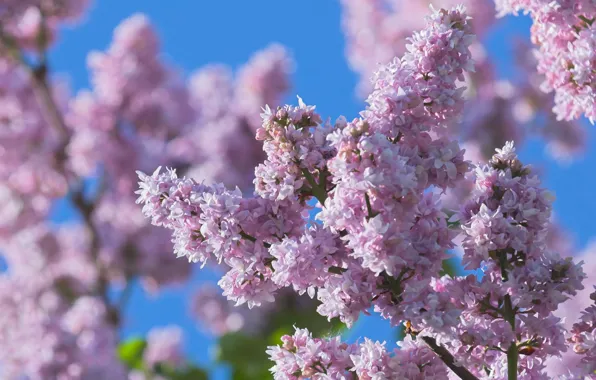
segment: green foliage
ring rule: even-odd
[[[261,334],[253,336],[240,332],[226,334],[220,338],[219,343],[217,359],[231,367],[233,380],[258,380],[272,378],[269,369],[273,365],[266,353],[267,347],[280,344],[282,336],[294,334],[294,326],[308,329],[316,336],[332,336],[341,334],[345,326],[337,320],[329,321],[317,313],[312,303],[305,306],[295,298],[289,297],[280,299],[281,304],[278,311],[270,315],[270,319],[265,323],[265,331]]]
[[[232,370],[232,379],[237,380],[264,379],[271,377],[268,371],[270,365],[266,353],[267,341],[257,336],[250,336],[240,332],[226,334],[220,338],[219,343],[217,359],[231,366]]]
[[[440,273],[441,276],[446,275],[450,275],[448,276],[453,277],[461,274],[460,265],[461,267],[461,261],[459,257],[451,257],[451,258],[444,260],[442,264],[442,270]]]
[[[135,337],[127,340],[119,344],[117,351],[118,356],[121,361],[130,369],[136,369],[141,370],[144,368],[143,359],[143,354],[147,344],[146,340],[142,338]]]
[[[117,349],[117,353],[120,360],[131,370],[137,370],[143,372],[149,380],[154,375],[158,375],[169,380],[208,380],[207,372],[202,369],[192,365],[188,365],[182,368],[175,368],[164,363],[159,363],[150,368],[143,362],[143,355],[147,345],[146,339],[135,337],[120,343]]]
[[[170,380],[207,380],[208,376],[206,372],[202,369],[194,366],[186,366],[185,368],[181,369],[174,368],[166,364],[162,363],[157,363],[153,368],[153,373],[160,376]]]

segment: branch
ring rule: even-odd
[[[116,312],[113,318],[117,318],[117,311],[112,307],[108,297],[108,283],[106,271],[99,259],[100,241],[99,232],[93,220],[93,213],[95,209],[95,204],[86,202],[83,195],[83,188],[75,192],[72,197],[73,203],[76,208],[82,216],[84,224],[88,230],[91,236],[89,251],[92,260],[98,268],[99,275],[97,287],[97,292],[108,309],[112,314]],[[117,319],[111,321],[118,325]]]
[[[46,52],[40,50],[40,60],[39,64],[35,66],[27,61],[14,38],[4,31],[1,23],[0,26],[0,42],[10,57],[24,69],[30,75],[32,87],[46,121],[58,134],[60,138],[60,143],[57,149],[57,157],[62,170],[64,168],[65,151],[70,139],[70,134],[62,116],[62,114],[53,96],[48,80],[48,68]]]
[[[60,141],[56,151],[57,164],[67,179],[69,174],[65,164],[66,154],[66,148],[70,141],[71,135],[65,122],[61,111],[53,95],[48,79],[49,66],[47,62],[47,54],[45,48],[45,28],[43,28],[42,33],[39,37],[39,62],[35,65],[28,62],[13,37],[5,32],[0,23],[0,42],[10,57],[28,73],[31,79],[31,85],[46,121],[58,134]],[[109,321],[115,325],[119,325],[119,312],[111,303],[108,297],[109,284],[106,270],[99,259],[99,252],[101,245],[99,233],[93,221],[93,214],[95,207],[103,192],[105,184],[102,179],[97,195],[93,202],[88,202],[84,199],[83,186],[78,187],[72,196],[73,204],[82,216],[84,224],[91,236],[90,249],[90,255],[92,260],[98,268],[98,274],[97,293],[107,308]]]
[[[422,336],[424,337],[420,337],[429,347],[446,365],[449,368],[459,377],[464,380],[480,380],[465,368],[456,364],[453,355],[445,348],[437,344],[435,339],[427,336]]]

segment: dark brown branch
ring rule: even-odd
[[[464,380],[480,380],[466,369],[462,366],[457,365],[453,356],[446,348],[437,344],[435,339],[427,336],[422,336],[424,337],[420,337],[429,347],[446,365],[450,369],[459,377]]]

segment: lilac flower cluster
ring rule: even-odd
[[[569,0],[546,1],[542,0],[496,0],[497,8],[500,15],[510,14],[517,14],[521,11],[530,15],[533,19],[532,34],[532,41],[537,45],[538,71],[546,77],[542,86],[543,90],[549,92],[555,92],[555,104],[554,111],[560,120],[570,120],[585,116],[593,123],[596,117],[596,28],[594,24],[596,12],[596,3],[592,0],[573,1]]]
[[[472,198],[460,214],[463,232],[464,262],[469,269],[483,268],[483,277],[478,280],[472,276],[451,281],[445,285],[450,296],[462,300],[458,325],[452,331],[454,343],[444,343],[448,347],[452,345],[472,367],[481,372],[483,367],[489,367],[493,374],[505,373],[514,365],[518,366],[520,374],[529,378],[541,376],[546,358],[559,355],[566,350],[565,330],[560,320],[553,313],[563,302],[583,288],[582,281],[585,277],[580,265],[547,250],[547,234],[550,221],[551,195],[539,187],[540,183],[529,167],[521,164],[511,143],[498,150],[489,163],[476,169],[476,183]]]
[[[69,231],[52,232],[41,226],[21,231],[11,240],[10,244],[2,247],[10,271],[0,275],[0,302],[3,306],[0,318],[0,340],[7,349],[0,350],[1,373],[3,378],[11,379],[25,377],[33,379],[51,378],[62,379],[110,378],[125,379],[125,371],[118,361],[115,350],[117,342],[116,333],[109,321],[114,316],[99,297],[91,296],[98,274],[94,265],[83,253],[84,242],[73,240]]]
[[[57,39],[60,27],[83,16],[89,2],[82,0],[10,0],[0,4],[0,182],[0,244],[2,260],[9,268],[0,274],[3,315],[0,324],[0,366],[2,378],[77,378],[120,379],[126,376],[115,355],[118,327],[126,322],[122,309],[133,286],[138,283],[151,292],[187,279],[193,267],[173,255],[168,231],[155,227],[138,212],[133,191],[136,184],[135,169],[153,168],[163,161],[184,171],[209,169],[211,177],[247,188],[253,179],[245,168],[253,168],[263,157],[260,143],[254,140],[254,133],[258,127],[259,109],[266,104],[276,105],[289,84],[291,63],[285,48],[275,44],[259,53],[239,71],[234,88],[216,85],[220,92],[205,84],[222,79],[218,72],[206,67],[187,82],[161,56],[159,38],[148,18],[140,14],[133,15],[116,27],[111,44],[105,51],[95,51],[88,55],[91,88],[72,95],[65,83],[53,77],[48,50]],[[52,203],[63,197],[74,210],[75,220],[56,231],[49,221]],[[235,158],[239,147],[250,153],[240,164]],[[239,146],[230,150],[225,143],[233,135]],[[199,141],[203,144],[180,149],[185,141]],[[247,209],[258,209],[260,205],[251,203]],[[232,162],[238,162],[237,170],[230,170]],[[217,167],[212,164],[217,160],[225,164]],[[210,141],[200,136],[209,134]]]
[[[451,187],[469,169],[457,144],[445,138],[433,139],[429,133],[432,126],[444,125],[457,116],[457,104],[452,111],[447,104],[462,103],[456,80],[471,64],[468,46],[470,42],[468,19],[459,9],[436,12],[430,20],[428,30],[414,37],[412,52],[379,74],[378,89],[370,97],[370,106],[363,114],[363,119],[349,123],[339,118],[333,127],[328,123],[321,125],[321,117],[301,101],[297,107],[280,107],[275,112],[266,107],[263,117],[263,127],[257,131],[257,138],[264,141],[265,163],[256,168],[255,191],[257,198],[244,199],[239,190],[230,191],[219,185],[208,186],[187,178],[178,178],[173,169],[161,174],[159,169],[151,176],[140,173],[139,203],[143,203],[143,212],[156,224],[172,229],[176,254],[204,264],[210,257],[230,267],[220,282],[226,296],[239,304],[247,302],[250,307],[272,299],[277,288],[291,286],[300,293],[316,294],[322,304],[318,311],[330,318],[337,316],[351,325],[361,311],[366,310],[374,299],[387,304],[387,289],[415,275],[423,279],[440,270],[445,250],[453,246],[445,217],[434,197],[423,193],[432,186],[443,188]],[[307,200],[314,197],[325,207],[319,216],[324,226],[313,226],[303,231],[308,209]],[[366,255],[368,241],[379,256]],[[409,108],[408,117],[398,117],[397,112]],[[408,253],[400,257],[395,255],[404,247]],[[391,234],[387,233],[384,223],[390,223]],[[441,73],[426,67],[441,67]],[[352,215],[339,215],[346,210]]]
[[[469,48],[473,41],[472,26],[462,6],[433,12],[423,30],[413,35],[405,55],[378,70],[374,78],[374,86],[361,117],[350,122],[341,117],[333,124],[323,121],[313,108],[299,99],[299,105],[263,109],[263,126],[256,131],[267,159],[255,169],[255,196],[250,198],[221,184],[203,184],[187,177],[179,177],[174,169],[157,170],[150,176],[139,171],[138,202],[151,223],[171,230],[176,254],[205,265],[210,259],[222,264],[226,272],[218,283],[229,300],[252,307],[273,301],[279,290],[285,287],[319,300],[318,313],[331,319],[336,317],[349,326],[372,308],[395,326],[405,324],[408,337],[404,348],[390,355],[381,344],[370,341],[350,346],[337,339],[313,339],[305,329],[283,338],[283,347],[270,347],[268,353],[275,362],[272,371],[276,379],[334,378],[446,378],[449,371],[464,379],[490,378],[533,379],[544,377],[545,360],[566,351],[566,331],[560,319],[554,315],[559,305],[582,289],[583,272],[581,266],[548,250],[552,198],[529,168],[519,161],[512,143],[505,144],[486,165],[478,166],[473,174],[458,143],[449,137],[448,130],[463,117],[463,75],[474,68]],[[458,232],[462,233],[463,259],[467,269],[483,271],[483,276],[450,277],[441,275],[443,264]],[[450,219],[436,194],[463,184],[471,191],[470,200]],[[307,218],[315,202],[319,210],[314,223]]]
[[[566,160],[577,155],[584,149],[583,128],[577,122],[556,120],[551,111],[554,105],[552,97],[542,91],[539,86],[543,80],[535,71],[536,60],[528,55],[528,47],[522,46],[516,54],[520,58],[516,68],[524,72],[513,84],[498,78],[495,67],[487,56],[486,47],[478,40],[470,48],[476,64],[476,71],[466,73],[466,90],[464,95],[467,99],[463,122],[451,125],[451,133],[457,134],[468,146],[479,149],[485,161],[490,157],[494,149],[502,146],[507,141],[513,140],[519,143],[530,133],[538,133],[548,142],[548,153],[558,160]],[[359,93],[366,96],[374,83],[369,81],[370,75],[377,71],[379,64],[385,64],[407,51],[406,37],[423,26],[423,18],[414,15],[426,14],[428,3],[416,0],[342,0],[343,27],[347,42],[347,58],[352,67],[360,76]],[[495,7],[493,1],[481,0],[463,1],[440,0],[432,3],[436,6],[449,7],[462,3],[467,7],[468,13],[472,18],[471,25],[476,35],[482,37],[495,26]],[[583,60],[583,66],[589,65],[589,57]],[[583,49],[584,53],[576,52],[586,55],[589,50]]]
[[[313,338],[307,330],[297,329],[294,335],[282,337],[282,346],[270,346],[267,352],[276,365],[272,369],[275,380],[294,379],[405,379],[411,380],[448,378],[448,369],[440,359],[427,347],[407,338],[400,344],[400,348],[391,353],[387,351],[385,344],[365,339],[363,343],[350,345],[342,342],[339,337],[324,339]]]
[[[79,20],[85,12],[89,4],[89,0],[6,0],[0,6],[0,21],[4,33],[8,34],[21,48],[29,50],[34,50],[41,46],[43,48],[49,43],[56,39],[56,35],[60,25],[66,22],[73,22]],[[11,48],[3,43],[0,43],[0,49]]]

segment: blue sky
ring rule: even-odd
[[[123,19],[137,12],[146,13],[154,24],[161,39],[164,56],[186,74],[208,63],[219,62],[236,67],[242,64],[256,51],[273,42],[282,43],[290,49],[296,62],[296,70],[293,76],[293,87],[287,100],[293,103],[297,93],[309,104],[316,104],[322,114],[334,118],[342,114],[349,118],[355,116],[363,107],[353,91],[358,79],[350,70],[344,56],[345,44],[341,30],[339,0],[313,0],[291,1],[268,0],[250,1],[135,0],[113,1],[96,1],[85,22],[73,29],[64,30],[50,57],[54,72],[67,73],[75,90],[89,86],[85,58],[89,50],[106,48],[110,41],[114,27]],[[596,143],[593,128],[587,122],[589,151],[583,157],[568,165],[560,165],[547,158],[540,142],[530,141],[522,151],[522,158],[546,172],[545,183],[557,196],[555,211],[560,221],[571,233],[579,247],[584,246],[596,233],[592,219],[596,212],[595,190]],[[187,330],[186,348],[191,358],[205,363],[209,358],[208,346],[214,341],[199,332],[189,317],[185,300],[201,282],[215,280],[209,273],[203,273],[183,288],[167,290],[155,298],[147,297],[138,288],[133,294],[128,310],[128,317],[123,335],[144,334],[151,326],[173,323],[183,326]],[[511,50],[504,42],[515,35],[528,39],[530,22],[525,18],[509,17],[501,21],[499,26],[487,38],[490,56],[498,62],[499,74],[505,78],[513,75],[509,63],[513,58]],[[350,336],[355,337],[366,335],[374,339],[391,340],[387,324],[375,317],[366,317],[358,324]]]

